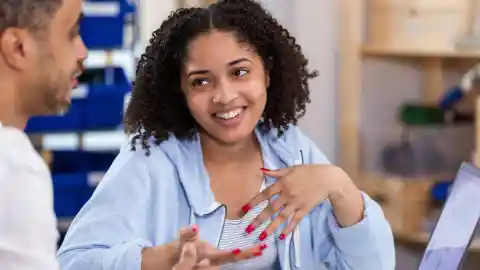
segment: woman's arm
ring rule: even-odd
[[[389,224],[385,218],[379,205],[365,194],[361,193],[364,203],[363,218],[356,224],[346,227],[340,226],[335,215],[335,211],[330,202],[326,202],[312,212],[311,217],[313,232],[314,246],[314,250],[318,257],[319,261],[323,262],[331,270],[337,269],[368,270],[374,269],[391,270],[395,270],[395,252],[393,236]]]
[[[126,270],[149,270],[148,267],[141,269],[142,256],[147,255],[146,263],[148,262],[151,252],[143,252],[147,249],[151,251],[152,244],[148,241],[150,237],[148,232],[152,225],[148,221],[154,220],[154,217],[149,216],[153,198],[161,198],[163,190],[154,189],[148,165],[151,159],[162,164],[161,156],[155,156],[156,153],[147,158],[142,151],[132,152],[126,146],[118,156],[90,199],[75,218],[58,253],[58,258],[62,270],[101,270],[105,269]],[[169,177],[170,169],[166,161],[162,167],[163,175],[155,175],[156,178]],[[156,262],[165,258],[158,251]]]
[[[315,252],[318,256],[318,260],[325,263],[328,269],[365,270],[379,269],[386,270],[395,270],[395,249],[393,236],[390,225],[386,219],[380,206],[366,194],[360,191],[352,184],[350,179],[350,184],[339,184],[340,189],[331,196],[329,200],[317,207],[311,214]],[[300,143],[304,153],[305,163],[316,164],[330,164],[328,160],[312,141],[296,129],[296,138]],[[337,181],[344,181],[341,179],[331,179]]]

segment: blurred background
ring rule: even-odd
[[[479,166],[480,154],[476,150],[480,137],[480,111],[477,79],[480,75],[480,0],[336,0],[259,0],[297,39],[310,61],[310,67],[319,70],[320,76],[311,82],[311,103],[300,126],[332,161],[345,169],[362,189],[366,191],[381,204],[394,230],[397,243],[397,270],[410,270],[416,268],[460,163],[467,160]],[[58,227],[62,233],[66,232],[71,220],[88,199],[115,157],[125,138],[122,127],[123,112],[128,101],[137,61],[143,51],[152,33],[173,10],[181,6],[204,5],[213,1],[189,0],[88,0],[84,5],[85,16],[81,24],[82,37],[90,50],[85,72],[74,92],[73,104],[68,112],[60,116],[35,118],[28,121],[27,132],[51,168],[54,184],[55,211],[59,220]],[[464,269],[479,269],[474,265],[480,262],[480,237],[473,240]]]

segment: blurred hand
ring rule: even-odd
[[[191,270],[195,269],[210,270],[215,270],[218,268],[214,268],[210,266],[210,262],[208,259],[204,259],[198,263],[197,262],[197,255],[196,248],[195,244],[191,243],[187,243],[183,245],[183,246],[180,258],[177,264],[176,263],[172,269],[173,270]]]
[[[266,246],[261,244],[244,250],[237,249],[231,250],[220,250],[206,242],[199,240],[199,229],[195,225],[180,230],[178,239],[168,244],[145,249],[142,254],[142,263],[141,270],[176,270],[193,269],[212,270],[221,265],[235,262],[252,258],[252,257],[261,256],[263,250]],[[194,261],[193,268],[184,268],[192,265],[192,260]]]

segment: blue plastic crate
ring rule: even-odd
[[[70,110],[65,115],[57,116],[37,117],[31,118],[27,124],[26,133],[57,132],[69,132],[89,130],[106,129],[115,128],[122,124],[123,117],[125,97],[131,90],[131,84],[122,68],[111,68],[109,69],[101,69],[105,74],[101,80],[92,82],[82,88],[76,90],[77,95],[72,101],[72,105]]]
[[[70,108],[66,114],[59,116],[50,116],[34,117],[30,118],[25,129],[26,133],[47,132],[62,132],[75,131],[83,128],[84,124],[83,116],[84,112],[85,104],[85,99],[73,99]]]
[[[113,162],[117,154],[116,152],[103,152],[99,153],[79,151],[53,151],[53,160],[51,166],[52,174],[66,174],[87,171],[107,171]]]
[[[125,97],[131,90],[131,84],[122,68],[113,68],[109,71],[105,71],[111,73],[111,83],[94,84],[90,86],[88,100],[85,104],[85,124],[87,130],[96,130],[116,128],[122,124],[124,113],[124,107]]]
[[[439,201],[446,201],[447,198],[450,192],[450,189],[452,185],[453,181],[443,181],[434,185],[434,186],[432,189],[432,198]]]
[[[107,1],[106,0],[100,1],[86,1],[84,4],[84,16],[80,24],[80,32],[83,40],[87,47],[91,49],[109,49],[118,48],[123,47],[125,23],[125,18],[127,14],[135,12],[135,7],[126,0],[119,0],[115,1],[111,0]]]
[[[92,195],[95,187],[88,184],[88,173],[71,173],[69,174],[60,174],[51,176],[53,180],[54,200],[54,209],[55,213],[58,218],[70,218],[75,216]]]
[[[92,163],[90,153],[81,151],[52,151],[53,157],[51,165],[51,170],[52,174],[57,175],[75,173],[85,171],[89,171]]]

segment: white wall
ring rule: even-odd
[[[311,82],[311,96],[312,102],[308,107],[307,114],[300,124],[301,128],[310,136],[331,160],[335,162],[337,145],[336,134],[336,105],[335,90],[336,48],[335,1],[325,0],[263,0],[264,6],[272,12],[286,28],[290,30],[303,48],[304,52],[309,59],[311,68],[319,70],[320,77]],[[159,27],[161,21],[167,17],[171,10],[177,6],[178,0],[141,0],[140,19],[142,26],[141,37],[147,43],[153,30]]]

